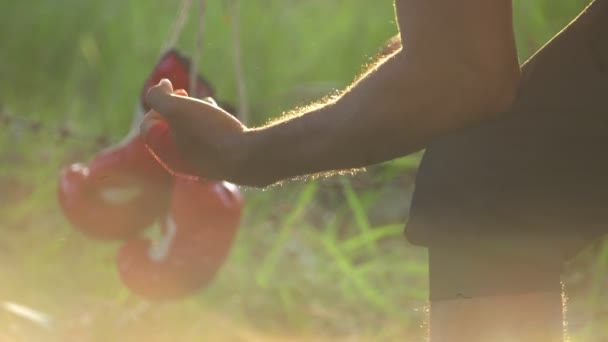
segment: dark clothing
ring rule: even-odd
[[[557,275],[557,285],[562,264],[590,241],[608,232],[608,0],[596,0],[579,17],[524,64],[522,81],[517,99],[510,110],[495,120],[457,132],[429,146],[420,166],[406,234],[411,243],[430,247],[431,298],[467,297],[534,290],[553,286]],[[512,278],[512,282],[483,279],[495,273],[495,279]],[[457,277],[457,272],[468,281],[446,278],[446,273]],[[447,267],[461,267],[460,272],[442,269]],[[451,289],[449,282],[466,285]],[[507,272],[507,276],[498,276],[501,271]]]

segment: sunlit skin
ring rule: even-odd
[[[148,114],[142,125],[143,133],[161,117],[168,121],[179,150],[196,168],[200,176],[215,179],[224,179],[237,184],[262,187],[299,176],[361,168],[415,152],[449,132],[495,117],[508,108],[515,95],[520,73],[513,33],[511,0],[394,0],[395,12],[403,47],[384,57],[372,66],[350,86],[338,95],[304,108],[296,109],[275,122],[259,127],[247,127],[217,106],[198,100],[175,94],[171,83],[165,80],[149,91],[147,102],[158,114]],[[561,341],[561,294],[557,292],[441,301],[431,302],[430,341],[488,341],[488,337],[498,334],[507,341]]]
[[[395,4],[401,39],[406,46],[376,63],[340,95],[312,106],[295,110],[276,122],[260,127],[247,127],[219,108],[201,101],[173,94],[170,82],[163,82],[149,91],[147,103],[168,120],[180,149],[199,169],[202,176],[223,179],[239,184],[263,187],[282,180],[304,175],[363,167],[405,155],[421,149],[429,142],[448,132],[496,115],[509,106],[514,96],[519,76],[519,69],[511,24],[511,3],[507,0],[471,0],[455,2],[444,0],[397,0]]]

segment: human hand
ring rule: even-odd
[[[218,107],[213,100],[206,101],[188,97],[184,90],[174,90],[170,81],[165,79],[149,90],[146,100],[152,110],[146,114],[141,125],[142,134],[146,135],[153,126],[167,123],[180,156],[193,166],[198,176],[211,179],[232,181],[240,165],[239,161],[244,157],[246,144],[244,142],[246,127],[230,114]]]

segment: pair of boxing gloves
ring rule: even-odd
[[[65,167],[61,172],[59,180],[59,202],[66,217],[73,227],[91,238],[106,240],[121,240],[125,242],[118,252],[117,261],[118,270],[123,283],[137,294],[152,299],[170,299],[193,293],[210,282],[222,265],[228,255],[240,223],[243,204],[243,198],[237,187],[227,182],[207,180],[192,177],[176,176],[174,169],[187,173],[194,169],[180,158],[167,123],[161,120],[147,131],[145,136],[136,134],[119,144],[97,154],[89,164],[76,163]],[[146,84],[145,91],[160,78],[171,77],[174,84],[187,85],[188,70],[174,52],[169,52],[163,58]],[[142,237],[144,231],[156,224],[161,227],[163,238],[155,243]],[[210,95],[201,91],[198,95]]]

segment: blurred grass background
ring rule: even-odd
[[[368,173],[316,181],[292,183],[266,191],[245,190],[247,203],[245,219],[232,254],[216,281],[198,295],[179,301],[161,304],[145,302],[130,294],[118,279],[115,266],[116,243],[102,243],[85,238],[67,225],[56,203],[57,172],[65,163],[90,158],[94,150],[84,141],[59,141],[53,127],[68,127],[91,136],[106,135],[117,141],[128,131],[132,112],[143,81],[155,64],[177,13],[178,1],[61,0],[43,1],[0,1],[0,103],[7,112],[43,123],[43,130],[35,135],[5,124],[0,129],[0,301],[26,305],[49,315],[49,326],[42,326],[0,309],[0,341],[289,341],[360,340],[370,341],[423,340],[426,332],[426,252],[407,244],[402,235],[419,156],[410,156],[372,168]],[[391,1],[339,0],[240,0],[241,45],[247,91],[251,102],[251,124],[255,125],[348,84],[396,31]],[[608,337],[601,309],[606,307],[604,288],[608,249],[599,243],[573,262],[566,276],[570,299],[571,333],[574,341],[599,341]],[[231,54],[230,11],[226,1],[208,0],[200,72],[215,85],[220,100],[236,103],[237,97]],[[516,33],[522,62],[585,7],[588,0],[519,0],[514,2]],[[194,45],[195,27],[191,20],[177,45],[188,54]]]

